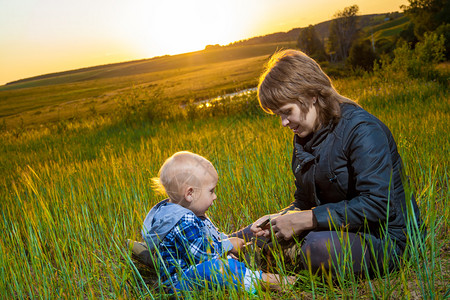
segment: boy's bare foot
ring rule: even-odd
[[[128,239],[126,242],[128,249],[131,249],[133,257],[137,259],[141,262],[149,266],[153,266],[153,264],[150,253],[148,249],[146,244],[142,242],[133,241]]]
[[[297,277],[293,276],[281,276],[277,274],[267,273],[263,273],[262,276],[261,280],[266,283],[271,290],[280,291],[282,291],[286,286],[290,286],[295,284]]]
[[[298,277],[294,276],[287,276],[283,278],[285,279],[287,284],[292,285],[294,285],[296,282]]]

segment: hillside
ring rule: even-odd
[[[255,37],[244,40],[239,41],[229,44],[232,45],[253,45],[267,43],[271,43],[293,41],[297,41],[300,31],[304,28],[294,28],[287,32],[279,32],[266,35],[262,36]],[[381,24],[384,24],[384,26],[391,27],[387,23],[392,20],[394,20],[402,16],[402,13],[387,13],[383,14],[373,14],[358,16],[358,23],[360,28],[364,29],[369,27],[374,29],[374,31],[384,29],[381,27],[377,30],[375,27]],[[321,40],[324,41],[328,39],[329,35],[329,30],[332,20],[328,20],[314,25],[315,30]]]
[[[98,69],[86,69],[65,73],[57,76],[27,81],[0,87],[0,121],[3,128],[29,127],[63,120],[85,118],[94,115],[114,113],[123,106],[130,105],[129,101],[145,102],[156,98],[173,103],[182,104],[210,98],[255,86],[265,63],[270,55],[278,49],[295,47],[291,42],[237,47],[226,47],[172,56],[168,56],[147,60],[106,66]],[[143,99],[134,99],[133,93],[136,89],[145,90],[147,96]]]
[[[279,46],[287,46],[286,43],[277,45],[267,43],[243,47],[222,47],[171,56],[169,55],[142,60],[112,64],[57,73],[43,75],[11,82],[4,86],[0,87],[0,91],[50,85],[111,78],[127,76],[178,69],[197,67],[209,64],[230,61],[271,54]]]
[[[180,104],[206,99],[256,86],[259,76],[268,57],[277,50],[284,48],[295,48],[298,34],[301,28],[295,28],[287,32],[271,34],[263,37],[256,37],[224,46],[208,46],[205,50],[170,56],[169,55],[147,59],[112,64],[37,76],[16,81],[0,87],[0,121],[3,128],[25,127],[100,114],[107,114],[115,111],[123,105],[129,94],[136,88],[146,90],[149,96]],[[361,15],[359,23],[363,34],[369,34],[381,39],[400,30],[406,22],[404,18],[398,18],[400,14]],[[317,32],[323,40],[327,38],[330,21],[315,24]],[[396,17],[393,21],[386,19]]]
[[[221,62],[252,57],[267,54],[265,47],[241,48],[244,46],[260,46],[265,44],[284,43],[295,43],[302,28],[294,28],[287,32],[278,32],[262,36],[255,37],[232,43],[226,46],[214,47],[208,47],[204,50],[195,52],[171,56],[169,55],[133,61],[90,67],[86,68],[36,76],[15,81],[8,83],[4,86],[0,87],[0,91],[7,90],[66,83],[117,77],[122,76],[135,75],[177,68],[191,67],[197,65],[202,65],[215,62]],[[370,27],[371,32],[381,31],[390,27],[388,20],[397,19],[403,14],[397,13],[388,13],[386,14],[374,14],[358,16],[358,22],[360,27],[364,32],[368,32]],[[324,41],[328,39],[331,20],[330,20],[313,25],[320,39]]]

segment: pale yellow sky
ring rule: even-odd
[[[322,0],[136,0],[0,0],[0,85],[15,80],[37,75],[115,62],[146,58],[167,54],[175,54],[204,49],[207,44],[218,44],[225,45],[231,42],[256,36],[314,24],[330,19],[335,12],[353,4],[358,4],[361,14],[381,13],[399,11],[402,4],[408,4],[408,0],[344,0],[340,1]]]

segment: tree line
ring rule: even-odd
[[[358,68],[366,70],[372,70],[375,61],[385,56],[392,55],[394,49],[401,43],[406,43],[410,49],[414,49],[418,42],[422,42],[432,33],[443,37],[445,46],[444,55],[445,59],[449,60],[450,38],[450,13],[449,0],[408,0],[409,5],[404,5],[400,7],[411,22],[402,30],[394,40],[381,39],[376,41],[372,38],[363,35],[358,22],[359,6],[353,5],[345,8],[341,11],[336,12],[333,17],[329,30],[329,36],[327,40],[321,40],[316,32],[315,27],[311,25],[301,30],[297,42],[297,47],[304,52],[319,61],[326,61],[344,64],[354,69]]]

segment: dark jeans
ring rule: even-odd
[[[333,274],[340,271],[344,265],[347,271],[350,263],[353,268],[353,272],[358,275],[365,275],[364,266],[367,266],[368,275],[371,276],[376,273],[381,274],[391,271],[398,265],[398,260],[402,253],[401,249],[391,242],[387,242],[372,235],[368,234],[340,231],[309,231],[287,243],[282,242],[280,245],[283,250],[284,255],[296,264],[296,268],[307,269],[310,267],[313,272],[322,271],[328,271],[331,269]],[[229,235],[242,238],[248,241],[252,239],[253,234],[250,230],[251,225]],[[258,238],[256,243],[261,248],[266,250],[263,252],[269,255],[272,243],[266,239],[262,238]]]

